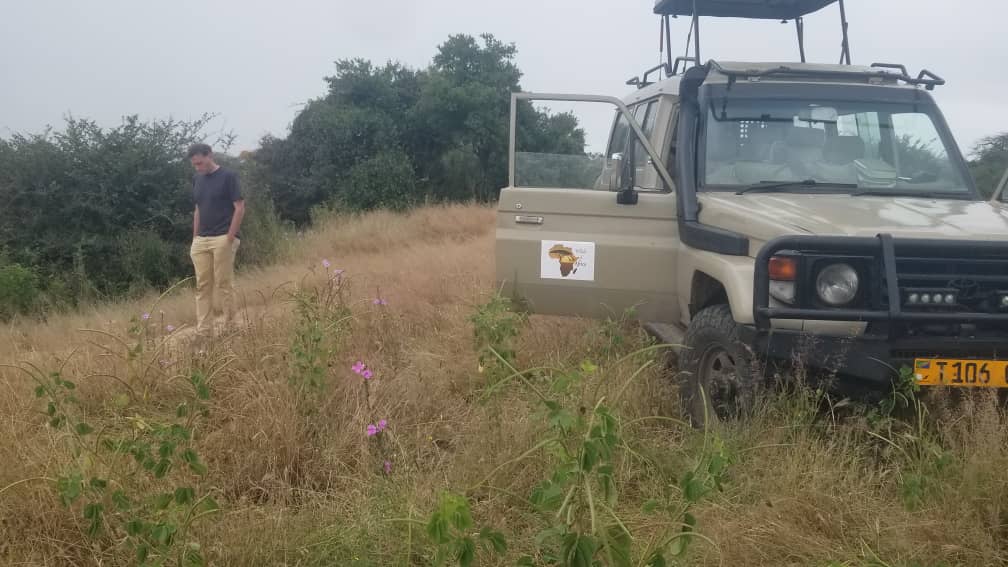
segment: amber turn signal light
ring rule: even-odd
[[[797,278],[797,262],[794,258],[778,256],[774,256],[769,261],[769,275],[771,280],[780,281],[795,281]]]

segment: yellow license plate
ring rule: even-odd
[[[918,384],[927,386],[980,387],[1003,388],[1008,386],[1008,361],[969,360],[961,359],[915,359],[914,372]]]

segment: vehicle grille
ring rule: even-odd
[[[891,358],[901,360],[911,360],[919,358],[975,359],[990,360],[1003,360],[1008,358],[1008,347],[999,349],[991,347],[983,347],[969,346],[948,348],[939,346],[932,349],[917,348],[913,349],[897,349],[891,351]]]
[[[896,257],[897,284],[901,291],[900,301],[904,310],[919,312],[935,311],[942,312],[990,313],[1003,313],[1008,311],[1001,306],[1002,297],[1008,293],[1008,260],[991,258],[969,259],[951,258]],[[956,305],[933,306],[907,305],[905,293],[910,289],[953,290],[957,298]],[[883,281],[883,303],[886,308],[891,300],[886,292],[886,285]]]

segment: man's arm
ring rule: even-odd
[[[245,202],[243,199],[234,202],[234,212],[229,230],[227,236],[228,242],[233,242],[235,239],[243,219],[245,210]]]
[[[200,216],[198,206],[194,207],[193,234],[194,241],[198,236],[200,223]]]
[[[245,203],[240,186],[237,173],[232,173],[229,178],[228,191],[228,195],[234,206],[234,212],[227,236],[227,239],[229,243],[234,241],[239,230],[245,213]]]

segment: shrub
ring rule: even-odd
[[[0,265],[0,320],[7,320],[15,316],[29,313],[35,309],[39,300],[40,292],[38,277],[33,271],[18,264],[11,264],[7,265]]]

